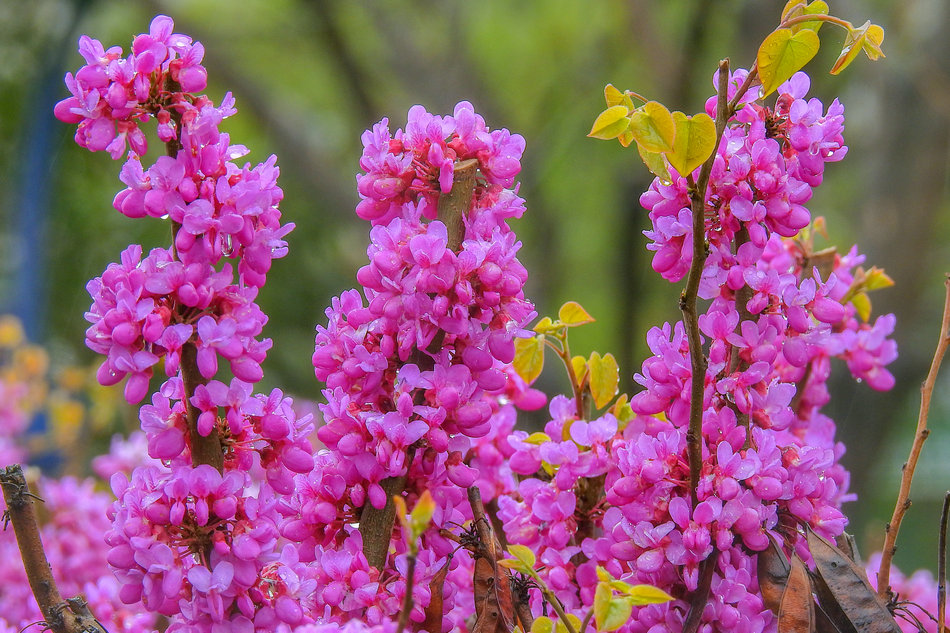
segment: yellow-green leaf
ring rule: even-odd
[[[558,315],[558,320],[568,327],[582,325],[596,321],[580,304],[574,301],[569,301],[561,306]]]
[[[885,55],[880,48],[884,37],[884,31],[882,27],[872,24],[868,21],[860,27],[850,30],[843,45],[842,50],[831,70],[831,74],[836,75],[846,68],[856,57],[862,49],[870,59],[875,60]]]
[[[638,149],[641,159],[650,171],[652,173],[659,178],[664,185],[668,185],[672,183],[667,164],[665,154],[654,152],[648,152],[638,145]]]
[[[393,500],[395,508],[396,517],[399,522],[404,528],[409,529],[409,525],[407,517],[408,511],[404,498],[399,495],[394,495]]]
[[[762,97],[767,96],[809,62],[818,51],[820,44],[819,36],[812,30],[806,29],[796,32],[784,27],[773,32],[762,42],[757,55],[757,67],[762,86]]]
[[[596,574],[599,581],[604,582],[608,582],[614,579],[612,576],[606,569],[599,565],[596,565]]]
[[[553,633],[554,629],[554,623],[551,618],[544,616],[539,616],[532,624],[530,631],[532,633]]]
[[[570,621],[574,631],[580,631],[581,621],[578,617],[573,614],[570,613],[566,614],[568,622]],[[555,623],[555,629],[556,633],[568,633],[568,630],[565,624],[559,619]]]
[[[515,342],[515,357],[513,361],[513,367],[518,374],[526,383],[531,384],[540,374],[543,368],[544,356],[544,340],[543,335],[533,337],[517,339]]]
[[[418,539],[427,528],[431,520],[436,508],[436,504],[429,490],[425,490],[419,498],[409,517],[409,522],[413,539]]]
[[[556,329],[553,324],[552,318],[548,317],[543,317],[534,327],[534,331],[538,333],[546,333]]]
[[[673,597],[661,589],[652,585],[642,584],[633,586],[627,592],[634,604],[638,606],[650,604],[658,604],[667,602],[673,600]]]
[[[590,376],[590,390],[594,401],[595,407],[599,409],[604,407],[617,395],[619,382],[619,370],[617,362],[613,355],[608,353],[602,357],[597,352],[593,352],[589,358]]]
[[[540,432],[535,432],[525,438],[524,442],[529,444],[536,445],[540,445],[551,441],[551,439],[546,433]]]
[[[851,297],[850,301],[856,309],[858,314],[863,321],[867,322],[870,317],[872,308],[870,299],[865,292],[858,292]]]
[[[622,147],[627,148],[633,142],[634,138],[633,132],[628,127],[621,135],[617,137]]]
[[[874,266],[866,273],[865,284],[864,282],[865,288],[869,291],[890,287],[894,286],[895,282],[886,274],[884,270]]]
[[[634,111],[630,117],[630,125],[629,129],[639,146],[650,152],[667,152],[673,149],[673,144],[675,132],[675,128],[672,116],[668,109],[657,101],[649,101],[640,108]]]
[[[714,120],[703,112],[690,117],[679,111],[672,114],[676,128],[673,151],[666,153],[667,159],[680,175],[685,177],[704,162],[711,154],[715,148],[716,140],[716,132]]]
[[[628,108],[622,105],[617,105],[608,108],[599,115],[595,121],[588,136],[599,139],[608,140],[616,138],[622,134],[629,127]]]
[[[604,89],[604,93],[606,104],[609,108],[619,105],[622,105],[624,98],[624,94],[611,84],[607,84]]]
[[[507,550],[521,563],[528,569],[533,569],[536,563],[536,557],[532,550],[526,546],[522,545],[510,545]]]
[[[633,602],[628,596],[615,596],[608,583],[599,583],[595,591],[594,604],[594,615],[597,631],[612,631],[619,628],[628,621],[632,612]]]
[[[805,15],[827,15],[829,11],[827,3],[822,0],[816,0],[808,4],[800,0],[792,0],[787,3],[782,15],[781,22],[785,23],[787,20]],[[795,24],[790,27],[793,32],[797,32],[803,29],[810,29],[817,33],[822,24],[822,20],[816,20],[802,22]]]
[[[572,368],[575,376],[578,382],[581,383],[587,370],[587,360],[581,356],[577,355],[571,359]]]

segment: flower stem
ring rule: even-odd
[[[909,497],[912,480],[922,447],[930,432],[927,426],[930,404],[938,372],[944,356],[950,343],[950,276],[944,281],[947,291],[939,339],[928,375],[921,387],[921,402],[915,436],[907,462],[903,466],[900,488],[892,517],[885,530],[885,539],[877,579],[878,595],[886,601],[890,595],[889,577],[891,564],[896,548],[896,540],[902,520],[911,503]]]

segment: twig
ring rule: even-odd
[[[589,623],[593,616],[594,612],[593,606],[586,615],[580,627],[579,633],[584,633],[586,630]]]
[[[938,558],[938,566],[937,609],[938,633],[945,633],[946,629],[945,621],[946,605],[946,551],[947,539],[948,517],[950,514],[950,491],[945,495],[940,524]]]
[[[909,497],[912,480],[923,444],[930,432],[927,426],[930,403],[939,369],[950,342],[950,277],[944,281],[947,291],[939,339],[928,375],[921,387],[921,401],[915,437],[907,461],[904,465],[899,492],[892,517],[885,530],[885,539],[878,576],[878,595],[886,601],[890,595],[889,577],[891,564],[896,548],[896,540],[903,517],[911,504]]]
[[[405,593],[402,608],[400,612],[396,633],[402,633],[408,623],[410,613],[413,607],[412,591],[413,587],[416,562],[416,555],[410,552],[407,556],[407,575]]]
[[[728,118],[727,96],[729,72],[729,59],[720,61],[716,125],[716,141],[712,154],[702,166],[698,181],[694,182],[691,174],[686,175],[689,188],[692,216],[692,260],[685,289],[679,301],[687,333],[692,374],[691,381],[690,410],[689,425],[686,437],[690,472],[690,494],[693,508],[698,504],[697,493],[702,461],[702,415],[707,361],[703,352],[698,322],[697,301],[702,272],[707,255],[705,232],[705,195],[711,171]]]
[[[31,589],[45,619],[46,626],[56,633],[106,633],[104,627],[84,607],[86,602],[76,598],[64,600],[57,586],[43,548],[36,517],[34,503],[20,466],[12,465],[0,471],[0,483],[7,508],[3,518],[12,524]]]
[[[690,600],[690,607],[683,624],[683,633],[696,633],[700,624],[703,612],[707,603],[713,574],[717,565],[720,552],[715,546],[712,552],[700,565],[698,585]]]

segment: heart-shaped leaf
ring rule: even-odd
[[[619,369],[616,359],[609,353],[602,357],[597,352],[593,352],[588,362],[590,370],[590,390],[594,401],[595,407],[599,409],[605,407],[614,397],[618,393],[619,377]]]
[[[671,114],[666,107],[655,101],[649,101],[631,114],[629,131],[640,147],[649,152],[667,152],[672,150],[675,132],[675,125]]]
[[[629,110],[624,105],[617,105],[608,108],[599,115],[595,121],[588,136],[599,139],[608,140],[619,137],[626,130],[630,122],[628,116]]]
[[[652,173],[659,178],[662,184],[667,185],[672,183],[667,164],[667,160],[664,153],[652,152],[648,152],[638,145],[638,149],[641,159],[650,171]]]
[[[534,337],[517,339],[515,343],[515,357],[513,361],[513,366],[518,375],[530,385],[540,374],[543,368],[544,356],[544,335],[539,335]]]
[[[882,27],[872,24],[868,21],[860,27],[850,30],[843,45],[842,50],[831,70],[831,74],[836,75],[846,68],[857,56],[861,50],[864,50],[869,59],[874,60],[884,56],[881,46],[884,36],[884,31]]]
[[[560,307],[558,314],[558,320],[568,327],[581,325],[594,322],[595,320],[580,304],[574,301],[568,301]]]
[[[628,596],[615,596],[609,584],[601,582],[596,587],[594,601],[594,615],[596,626],[599,631],[612,631],[617,629],[627,622],[632,612],[633,602]]]
[[[762,86],[762,97],[767,96],[809,62],[819,50],[820,40],[814,30],[806,29],[795,32],[787,27],[773,32],[762,42],[757,55],[757,67]]]
[[[704,162],[711,154],[715,148],[716,142],[716,133],[715,124],[712,118],[703,112],[690,117],[681,112],[677,111],[672,114],[675,126],[675,134],[673,150],[666,154],[667,159],[680,175],[685,177]]]

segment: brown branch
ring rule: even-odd
[[[727,99],[729,60],[720,61],[716,125],[716,142],[711,155],[702,166],[698,181],[694,182],[691,175],[687,175],[693,220],[692,227],[692,260],[685,289],[679,301],[687,334],[692,375],[691,380],[689,425],[686,437],[690,472],[690,494],[693,508],[698,504],[697,493],[702,461],[702,424],[703,402],[707,361],[703,352],[698,322],[697,301],[702,272],[707,255],[707,246],[705,236],[705,194],[712,168],[729,115]]]
[[[945,495],[940,524],[938,559],[937,613],[938,629],[938,633],[946,633],[945,619],[946,609],[946,552],[947,538],[948,518],[950,518],[950,491]]]
[[[360,518],[359,530],[362,536],[363,544],[363,552],[369,565],[381,570],[386,562],[395,519],[395,506],[393,500],[393,496],[402,494],[406,486],[408,470],[411,465],[411,458],[407,463],[406,468],[407,474],[395,477],[389,477],[380,482],[386,496],[387,502],[383,508],[379,509],[374,506],[367,500],[363,507]]]
[[[714,547],[712,553],[700,564],[698,585],[690,600],[690,607],[683,624],[683,633],[697,633],[703,612],[708,600],[711,585],[712,577],[716,567],[720,553],[718,549]]]
[[[359,529],[363,540],[363,551],[368,563],[379,570],[385,565],[395,519],[395,507],[391,497],[404,493],[414,452],[410,448],[406,462],[406,474],[399,476],[386,478],[380,483],[386,495],[387,503],[383,508],[377,509],[370,503],[365,503],[361,512]],[[447,247],[456,252],[461,246],[464,235],[464,217],[471,206],[475,188],[478,163],[476,159],[465,160],[454,164],[453,186],[450,192],[440,195],[438,202],[438,217],[447,227]],[[439,331],[430,345],[430,349],[441,347],[445,331]],[[425,355],[421,350],[415,350],[413,362],[420,363]]]
[[[182,346],[180,364],[184,392],[183,397],[186,409],[189,442],[193,467],[203,464],[210,465],[220,472],[223,472],[223,452],[221,439],[216,428],[212,428],[207,437],[198,432],[198,421],[201,411],[190,402],[198,385],[206,384],[206,380],[201,374],[197,364],[197,348],[195,342],[189,341]],[[176,129],[176,137],[166,143],[166,154],[175,159],[182,148],[180,141],[182,130],[181,113],[172,107],[170,113]],[[177,235],[182,228],[178,222],[172,221],[172,254],[177,260],[177,252],[175,246]],[[183,323],[186,319],[187,307],[179,304],[176,314]],[[179,86],[169,77],[166,81],[166,89],[170,91],[181,90]]]
[[[930,403],[939,369],[950,342],[950,276],[944,281],[947,291],[939,339],[927,377],[921,387],[921,402],[915,436],[907,462],[904,464],[899,492],[892,517],[885,530],[885,540],[877,579],[878,595],[886,601],[890,595],[889,577],[891,564],[896,548],[896,540],[902,520],[911,503],[909,497],[913,477],[923,444],[930,432],[927,426]]]
[[[41,541],[33,500],[20,466],[12,465],[0,471],[0,483],[7,509],[4,515],[4,524],[8,521],[12,524],[31,589],[49,628],[56,633],[106,633],[104,628],[87,609],[81,597],[64,600],[58,589]]]

